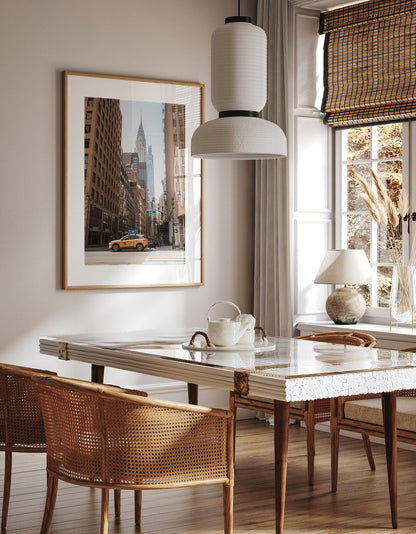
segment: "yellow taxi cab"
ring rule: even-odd
[[[138,234],[129,234],[124,236],[120,239],[109,242],[109,249],[115,252],[118,252],[124,249],[135,249],[138,251],[143,251],[148,245],[148,239],[143,236],[144,235]]]

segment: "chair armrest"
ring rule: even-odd
[[[59,377],[36,376],[32,378],[36,382],[46,385],[51,384],[57,379],[63,387],[70,389],[80,389],[83,391],[89,390],[93,392],[97,392],[104,396],[111,398],[117,397],[122,400],[145,405],[187,412],[195,413],[208,414],[214,416],[228,419],[234,417],[233,412],[224,409],[207,407],[157,399],[148,398],[146,393],[121,388],[115,386],[93,383],[75,379],[71,379]]]

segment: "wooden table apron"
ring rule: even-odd
[[[167,347],[149,346],[136,344],[134,351],[124,348],[110,347],[84,342],[72,342],[63,336],[59,338],[41,338],[39,352],[66,360],[76,360],[91,364],[91,380],[97,382],[103,382],[105,366],[187,382],[190,402],[197,403],[197,385],[203,385],[235,392],[238,374],[246,376],[248,388],[253,396],[260,396],[274,400],[274,421],[276,534],[283,534],[288,450],[289,418],[289,408],[291,400],[314,400],[310,398],[284,398],[287,394],[286,387],[291,381],[282,376],[271,376],[268,370],[239,369],[217,365],[203,365],[197,361],[166,357]],[[385,444],[387,463],[392,526],[397,529],[397,475],[396,397],[393,391],[381,391],[385,432]],[[391,371],[398,370],[398,363],[395,368],[378,370],[377,373],[385,373],[384,377],[393,379],[386,381],[385,389],[392,389],[392,384],[396,386],[395,377]],[[416,368],[413,363],[407,367],[412,379],[396,389],[410,389],[410,382],[416,383]],[[353,374],[339,372],[325,373],[339,382],[340,376],[344,381]],[[331,394],[324,397],[314,396],[313,398],[333,397],[348,394],[343,390],[335,394],[329,390]],[[297,349],[302,346],[295,340],[289,343]],[[381,359],[386,355],[398,352],[384,350]],[[372,392],[362,390],[352,393],[357,394]],[[299,378],[306,379],[310,376],[306,374]],[[368,351],[377,349],[359,349]],[[368,375],[368,380],[372,376],[381,375]]]

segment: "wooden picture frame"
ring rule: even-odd
[[[204,88],[202,84],[72,72],[64,72],[64,289],[159,287],[204,285],[203,246],[203,161],[190,157],[190,143],[193,132],[203,122]]]

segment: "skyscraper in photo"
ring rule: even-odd
[[[136,152],[138,156],[139,160],[139,173],[138,171],[139,183],[140,185],[147,193],[148,189],[147,164],[147,147],[146,140],[141,117],[139,127],[137,132],[136,141]]]
[[[154,158],[151,145],[149,145],[147,155],[147,180],[149,199],[152,200],[155,198],[154,175]]]
[[[119,221],[119,208],[120,186],[122,120],[120,101],[116,99],[110,99],[86,97],[84,105],[84,161],[85,247],[106,245],[118,231]]]

